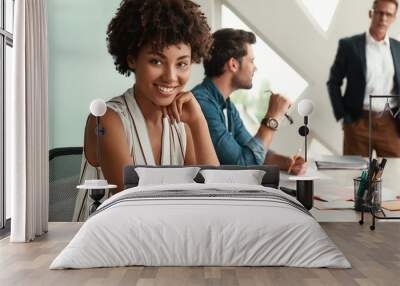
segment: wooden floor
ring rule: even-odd
[[[136,285],[144,286],[151,285],[165,285],[169,286],[190,285],[285,285],[400,285],[400,223],[392,222],[379,222],[375,231],[370,231],[368,225],[361,226],[354,222],[340,223],[321,223],[322,226],[352,264],[353,268],[348,270],[334,269],[311,269],[280,267],[132,267],[79,270],[48,270],[49,264],[73,236],[79,228],[81,224],[73,223],[51,223],[49,233],[42,238],[28,244],[10,244],[7,237],[0,241],[0,285],[4,286],[31,285]]]

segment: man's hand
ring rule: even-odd
[[[297,156],[294,158],[290,158],[289,161],[288,171],[290,174],[297,175],[302,175],[306,172],[307,168],[307,162],[305,162],[304,158],[301,157],[301,156]]]
[[[268,110],[266,114],[266,117],[270,117],[278,119],[279,118],[284,115],[284,113],[288,111],[288,110],[292,104],[290,100],[285,97],[280,95],[281,94],[272,94],[270,97],[269,103]]]
[[[290,157],[284,155],[278,154],[274,152],[269,152],[271,153],[268,153],[264,162],[264,164],[271,165],[277,165],[278,166],[280,170],[285,171],[293,175],[303,175],[306,171],[307,167],[307,163],[301,156],[297,155]]]

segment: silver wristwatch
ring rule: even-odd
[[[273,130],[277,130],[279,125],[279,123],[277,119],[270,117],[264,117],[261,122],[261,124]]]

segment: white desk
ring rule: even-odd
[[[360,170],[321,170],[322,173],[327,176],[327,178],[314,181],[314,194],[316,195],[323,194],[324,189],[328,189],[348,187],[349,190],[353,190],[353,178],[354,178],[360,175]],[[337,221],[346,222],[358,222],[360,218],[360,213],[353,210],[319,210],[314,208],[310,211],[319,222],[333,222]],[[386,165],[382,179],[383,179],[383,188],[392,190],[400,195],[400,159],[393,159],[389,158]],[[280,183],[280,185],[296,189],[295,188],[295,182],[286,180],[284,177]],[[386,215],[400,216],[400,212],[390,212],[385,210]],[[369,224],[369,217],[367,217],[365,222]]]

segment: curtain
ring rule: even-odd
[[[10,109],[6,119],[10,127],[6,131],[6,136],[10,136],[7,141],[7,164],[10,169],[9,184],[7,184],[11,189],[11,242],[27,242],[32,240],[46,232],[48,228],[48,126],[47,122],[48,104],[47,24],[45,5],[45,0],[17,0],[15,4],[14,33],[14,54],[13,91],[9,100]]]

